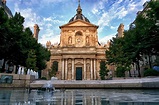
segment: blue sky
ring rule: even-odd
[[[7,5],[11,10],[14,16],[15,12],[20,12],[25,19],[24,27],[30,27],[32,31],[33,29],[34,24],[38,24],[40,28],[39,37],[38,43],[46,44],[47,40],[52,42],[52,44],[56,43],[60,41],[60,31],[59,26],[68,23],[69,20],[76,14],[76,10],[78,6],[78,0],[7,0]],[[136,17],[136,13],[141,10],[143,9],[143,5],[146,1],[150,1],[148,0],[80,0],[80,3],[82,10],[83,15],[89,19],[91,23],[99,26],[98,31],[98,38],[99,42],[104,43],[105,43],[111,38],[116,35],[118,26],[122,23],[125,25],[125,29],[126,31],[129,27],[130,23],[133,22]]]

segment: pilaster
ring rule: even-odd
[[[74,80],[74,74],[75,76],[74,72],[75,74],[74,69],[74,59],[72,59],[72,80]]]

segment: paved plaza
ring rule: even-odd
[[[45,84],[53,84],[55,88],[93,88],[91,89],[96,88],[104,88],[102,89],[107,88],[159,88],[159,77],[149,77],[145,78],[132,78],[126,79],[122,78],[118,79],[120,78],[115,78],[112,80],[84,80],[80,81],[72,80],[37,80],[33,82],[30,84],[30,88],[37,88],[41,87]]]

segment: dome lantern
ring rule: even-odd
[[[85,22],[89,22],[90,24],[90,21],[82,14],[82,10],[80,4],[80,0],[77,2],[79,2],[78,7],[76,11],[77,11],[77,14],[69,20],[69,24],[71,22],[79,19],[85,21]]]

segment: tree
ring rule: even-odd
[[[3,14],[2,8],[1,12],[2,14],[2,18],[6,18],[2,20],[7,20],[2,23],[4,24],[0,24],[1,29],[0,30],[1,30],[1,34],[2,36],[0,40],[1,40],[0,42],[2,42],[0,46],[1,50],[0,52],[1,56],[0,58],[4,59],[4,64],[2,64],[5,65],[6,61],[13,62],[13,63],[15,62],[14,58],[18,58],[15,56],[18,55],[20,52],[18,42],[19,42],[22,36],[21,35],[23,32],[23,26],[24,18],[17,13],[15,15],[13,18],[9,18],[6,16],[5,15],[7,14]],[[3,73],[5,71],[4,66],[2,68]]]
[[[100,64],[100,72],[99,70],[100,74],[101,80],[105,80],[106,79],[105,76],[107,76],[108,71],[106,66],[106,62],[105,61],[101,61]]]
[[[109,48],[106,52],[107,63],[110,64],[112,64],[116,66],[117,67],[121,67],[125,68],[124,72],[125,74],[125,70],[131,71],[129,70],[131,69],[128,69],[132,62],[131,58],[130,58],[131,56],[129,55],[130,53],[126,51],[125,47],[124,49],[124,46],[126,43],[124,39],[125,38],[113,38],[111,41],[110,47]],[[131,75],[129,71],[130,77]]]
[[[0,35],[3,37],[0,37],[0,59],[4,59],[4,63],[2,68],[2,72],[4,72],[6,70],[4,69],[6,61],[9,62],[10,62],[15,65],[20,65],[30,67],[35,69],[39,71],[39,70],[43,70],[46,66],[46,60],[47,62],[50,58],[50,51],[48,51],[45,47],[38,43],[37,44],[37,40],[33,37],[33,35],[30,29],[31,28],[24,28],[23,24],[24,22],[24,18],[19,14],[21,13],[15,13],[15,14],[12,18],[8,18],[6,14],[5,14],[3,9],[4,8],[0,9],[0,16],[1,14],[0,21]],[[34,52],[33,50],[34,48]]]
[[[49,73],[49,75],[50,77],[55,76],[56,76],[57,70],[58,72],[58,62],[56,61],[54,61],[52,65],[51,70]]]
[[[139,75],[137,76],[141,77],[140,70],[140,66],[139,62],[142,61],[143,61],[144,57],[145,56],[149,58],[148,60],[149,68],[153,67],[152,66],[151,62],[152,64],[151,58],[153,55],[158,56],[159,52],[159,46],[158,48],[159,42],[159,25],[157,25],[157,23],[159,19],[159,1],[150,1],[148,5],[143,13],[139,14],[135,20],[134,23],[134,27],[127,31],[124,31],[124,37],[122,38],[113,38],[111,41],[110,47],[109,48],[106,52],[107,63],[109,64],[113,64],[116,66],[119,73],[124,73],[126,69],[127,70],[130,71],[130,65],[134,64],[134,62],[137,66],[138,73]],[[129,72],[130,76],[132,75]]]
[[[125,73],[126,69],[124,67],[120,66],[118,66],[116,70],[116,76],[119,77],[125,77]]]
[[[26,60],[26,67],[35,71],[37,70],[36,64],[37,60],[36,59],[35,50],[31,49],[29,52],[28,57]]]

